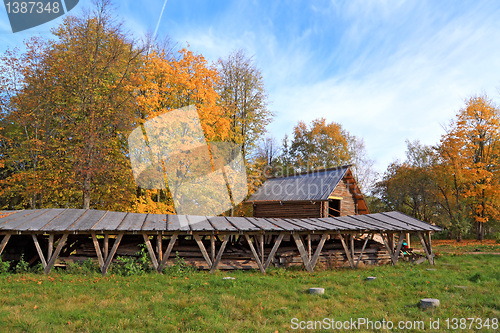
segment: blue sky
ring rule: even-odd
[[[264,1],[236,0],[232,1],[168,0],[158,30],[159,38],[169,36],[181,46],[190,45],[190,49],[213,61],[241,48],[254,57],[255,63],[262,71],[270,102],[269,108],[275,113],[274,122],[268,126],[269,134],[280,140],[300,119],[308,122],[320,116],[339,123],[351,133],[365,140],[368,155],[374,160],[377,171],[383,172],[389,163],[396,159],[404,159],[405,140],[419,140],[425,144],[436,144],[444,132],[443,128],[464,104],[466,98],[473,95],[486,94],[495,101],[499,100],[500,78],[500,1],[398,1],[372,0],[332,1],[322,0],[300,1]],[[122,0],[115,2],[117,16],[123,20],[126,28],[137,37],[155,30],[165,0]],[[12,34],[4,8],[0,8],[0,51],[21,45],[22,40],[35,35],[50,36],[50,28],[60,23],[59,19],[24,32]],[[89,5],[90,1],[82,0],[72,12],[77,13]]]

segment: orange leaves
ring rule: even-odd
[[[136,101],[140,108],[143,120],[150,119],[168,111],[195,104],[199,114],[203,130],[209,140],[222,140],[228,137],[229,127],[229,122],[225,117],[223,110],[217,104],[218,95],[215,88],[219,81],[219,77],[216,70],[208,65],[203,56],[193,54],[190,50],[183,49],[179,51],[180,59],[169,58],[163,53],[158,54],[153,52],[146,57],[141,70],[133,77],[134,85],[130,88],[136,93]]]

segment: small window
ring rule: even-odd
[[[341,200],[335,199],[329,199],[328,216],[331,217],[337,217],[341,216]]]

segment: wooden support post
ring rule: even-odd
[[[394,265],[397,263],[399,256],[401,250],[402,244],[405,238],[403,233],[402,231],[399,235],[399,237],[397,245],[393,255],[394,259]]]
[[[162,261],[163,251],[163,236],[160,234],[159,233],[156,237],[157,243],[157,258],[158,262],[160,262]]]
[[[326,241],[329,237],[329,235],[327,234],[323,234],[312,258],[311,257],[310,264],[311,270],[314,270],[314,268],[321,253],[323,247]]]
[[[1,243],[0,244],[0,255],[1,255],[5,248],[11,236],[11,233],[9,233],[5,235],[4,236]]]
[[[93,242],[96,252],[98,258],[99,266],[102,273],[102,269],[104,266],[104,259],[101,250],[101,248],[97,239],[95,231],[91,231],[91,235],[93,240]]]
[[[253,245],[249,235],[248,234],[244,234],[245,238],[246,239],[249,246],[256,262],[258,266],[262,273],[264,273],[266,272],[261,261],[260,260],[258,255]]]
[[[193,234],[193,236],[195,240],[198,245],[203,256],[209,267],[210,269],[212,266],[212,262],[200,237],[198,234]]]
[[[410,233],[408,232],[407,231],[406,236],[407,245],[410,249],[411,248],[410,237]]]
[[[353,261],[354,264],[354,247],[355,249],[354,242],[354,235],[352,234],[350,234],[350,245],[351,253],[351,257]]]
[[[278,237],[266,261],[264,265],[264,268],[266,271],[272,261],[283,239],[284,235],[282,232]]]
[[[108,260],[107,259],[109,252],[109,236],[106,232],[104,235],[103,253],[104,260]]]
[[[310,265],[310,261],[306,250],[304,247],[302,239],[300,235],[294,233],[292,236],[294,236],[293,237],[302,259],[305,267],[307,271],[312,272],[314,272],[313,271]]]
[[[311,260],[312,254],[311,237],[309,233],[306,237],[307,244],[308,256],[309,261]]]
[[[226,246],[229,239],[229,235],[225,234],[227,235],[224,235],[224,239],[219,250],[215,259],[210,269],[210,273],[216,272],[215,271],[220,261],[221,261],[222,255],[224,251]]]
[[[357,268],[359,264],[365,249],[367,244],[369,240],[373,239],[374,233],[370,233],[372,234],[368,234],[366,238],[363,246],[360,253],[356,263],[355,266]]]
[[[264,235],[262,234],[258,236],[259,241],[260,251],[261,259],[261,263],[264,263],[265,261],[264,243]]]
[[[45,257],[42,250],[40,246],[36,235],[34,234],[32,234],[32,236],[37,252],[42,263],[44,270],[47,266],[47,263],[45,259]]]
[[[48,247],[48,251],[47,258],[50,258],[52,255],[54,243],[54,234],[49,234]]]
[[[106,259],[104,263],[103,267],[101,267],[101,271],[103,276],[106,275],[107,272],[114,256],[121,241],[123,237],[124,233],[122,230],[117,236],[113,244],[113,246]]]
[[[422,232],[418,232],[418,235],[419,237],[425,253],[429,263],[432,265],[434,265],[434,253],[432,253],[432,248],[430,242],[430,231],[428,237],[429,237],[429,241],[428,242],[425,238],[425,236]]]
[[[216,254],[215,243],[215,235],[211,235],[210,239],[211,245],[211,261],[213,262],[215,259]]]
[[[142,232],[143,238],[144,240],[150,256],[154,269],[157,270],[158,268],[158,261],[153,248],[150,241],[149,236],[144,232],[143,234]]]
[[[44,270],[44,274],[49,274],[54,264],[62,249],[66,242],[68,235],[66,232],[59,240],[58,244],[54,252],[47,263],[47,265]]]
[[[163,257],[160,263],[159,262],[158,270],[156,270],[160,273],[162,272],[170,255],[174,245],[177,239],[178,235],[178,233],[175,233],[172,235],[166,250],[163,255]]]
[[[339,234],[340,239],[349,264],[351,268],[355,268],[354,262],[352,257],[351,256],[351,252],[348,247],[348,245],[345,240],[342,234]]]

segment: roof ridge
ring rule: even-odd
[[[347,164],[349,165],[345,165],[334,167],[311,170],[310,170],[298,173],[296,173],[292,175],[285,176],[273,177],[268,178],[268,180],[272,179],[289,178],[297,176],[312,174],[336,170],[345,169],[352,167],[352,164]]]

